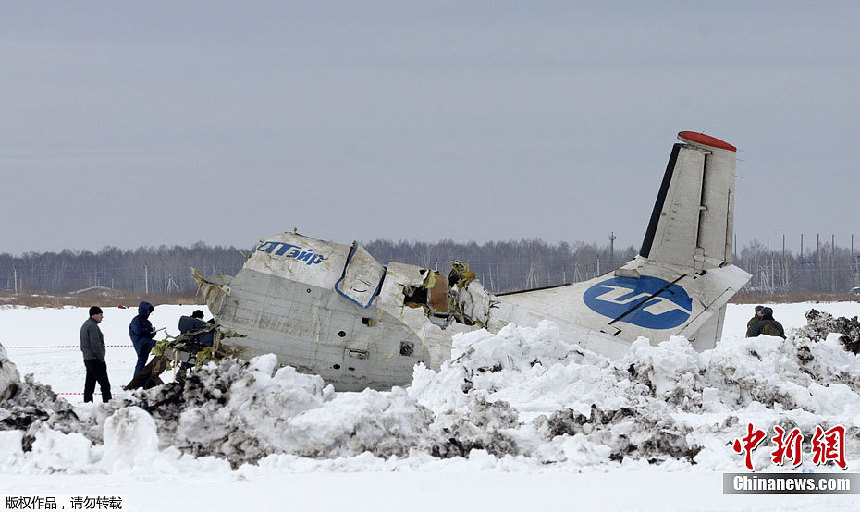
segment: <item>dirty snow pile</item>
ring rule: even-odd
[[[846,349],[856,354],[860,351],[860,322],[856,315],[853,318],[839,317],[834,318],[830,313],[813,309],[806,312],[807,325],[797,331],[796,336],[805,337],[813,339],[823,339],[829,334],[840,334],[839,340]]]
[[[34,381],[33,376],[29,374],[21,381],[16,365],[6,357],[6,349],[0,345],[0,464],[18,461],[16,456],[33,450],[36,431],[66,433],[76,432],[87,427],[79,419],[72,406],[65,400],[56,396],[49,386]],[[85,443],[90,444],[82,435],[77,434]]]
[[[846,458],[860,458],[860,367],[856,355],[844,347],[839,334],[829,335],[829,315],[816,315],[796,336],[722,340],[717,348],[698,354],[685,339],[676,337],[655,347],[640,338],[622,360],[613,361],[561,339],[555,325],[545,322],[536,328],[509,326],[497,334],[480,331],[455,336],[452,357],[438,372],[416,365],[411,385],[386,392],[337,393],[318,376],[300,374],[290,367],[277,369],[273,354],[245,362],[230,360],[202,367],[183,384],[172,383],[112,400],[109,404],[75,409],[45,386],[26,379],[21,383],[13,363],[0,352],[0,461],[2,471],[97,471],[133,466],[181,468],[190,464],[298,468],[312,458],[332,468],[368,468],[368,456],[380,467],[421,466],[449,457],[479,457],[490,467],[557,468],[669,466],[737,470],[740,461],[730,448],[732,440],[745,434],[746,422],[768,430],[770,426],[799,427],[808,441],[818,424],[826,429],[839,423],[846,428]],[[754,460],[757,467],[771,467],[768,451],[759,449]]]

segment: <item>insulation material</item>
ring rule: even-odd
[[[429,305],[433,312],[440,313],[448,313],[448,293],[449,289],[448,285],[448,281],[446,277],[436,273],[435,276],[435,282],[430,289],[430,294]]]
[[[482,326],[486,326],[489,322],[490,318],[490,309],[492,305],[491,297],[488,291],[476,281],[472,281],[465,289],[459,289],[456,296],[458,300],[458,309],[462,314],[466,322]]]

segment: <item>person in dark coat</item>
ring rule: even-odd
[[[107,402],[112,398],[111,387],[106,370],[104,337],[98,325],[103,319],[103,311],[98,307],[94,306],[89,309],[89,319],[84,322],[80,329],[80,346],[86,371],[84,390],[84,402],[92,402],[96,381],[100,386],[103,402]]]
[[[203,311],[199,310],[194,310],[190,316],[181,316],[178,323],[178,328],[181,334],[186,334],[210,327],[212,323],[203,322]],[[201,346],[210,347],[214,345],[214,332],[210,330],[211,331],[199,333],[193,336],[194,340]]]
[[[776,321],[772,315],[773,313],[771,308],[766,307],[762,309],[762,316],[760,321],[753,325],[749,337],[755,337],[762,335],[780,336],[784,339],[786,338],[783,327],[780,323]]]
[[[142,301],[139,306],[139,314],[133,318],[129,325],[129,335],[138,357],[134,372],[134,376],[145,366],[151,351],[155,344],[154,338],[155,334],[155,330],[152,324],[148,319],[151,314],[154,310],[154,306],[148,302]]]
[[[762,316],[762,311],[765,307],[761,305],[755,306],[755,314],[753,318],[748,321],[747,326],[745,337],[751,337],[752,327],[761,320]]]

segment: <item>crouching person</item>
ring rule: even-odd
[[[112,397],[106,367],[104,338],[98,324],[103,321],[103,311],[98,307],[94,306],[89,309],[89,319],[84,322],[80,330],[80,348],[82,352],[86,373],[84,389],[84,402],[92,402],[96,382],[100,384],[103,402],[108,402]]]
[[[178,322],[178,329],[182,335],[188,335],[192,337],[192,342],[202,347],[211,347],[214,343],[214,330],[208,328],[212,327],[213,321],[205,322],[202,320],[204,315],[202,310],[194,310],[190,316],[181,316]],[[205,329],[210,329],[204,332],[199,332]]]
[[[783,326],[773,318],[773,310],[768,307],[764,307],[761,311],[762,315],[760,320],[752,326],[750,331],[747,337],[755,337],[762,335],[778,336],[784,339],[786,338]]]
[[[177,382],[183,383],[187,377],[188,371],[196,365],[198,352],[205,347],[212,347],[214,344],[214,319],[207,322],[203,322],[203,312],[200,310],[196,310],[189,316],[181,316],[178,322],[178,328],[181,336],[177,339],[184,343],[184,349],[180,353],[185,359],[180,363],[176,377]]]

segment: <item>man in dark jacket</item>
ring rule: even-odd
[[[762,311],[765,307],[761,305],[755,306],[755,314],[753,318],[748,321],[747,326],[745,337],[751,337],[751,333],[754,325],[759,322],[762,318]]]
[[[780,323],[776,321],[772,315],[773,313],[771,308],[766,307],[761,310],[762,315],[761,320],[753,325],[748,337],[755,337],[762,335],[780,336],[784,339],[786,338],[783,327]]]
[[[154,338],[155,332],[152,324],[148,319],[150,315],[154,310],[154,306],[148,302],[142,301],[139,306],[139,314],[133,318],[129,325],[129,335],[138,357],[134,372],[134,376],[145,366],[150,353],[155,344]]]
[[[82,325],[80,329],[80,348],[82,352],[86,373],[84,391],[84,402],[92,402],[96,381],[100,385],[103,402],[108,402],[112,397],[106,369],[104,337],[98,325],[103,319],[103,313],[100,307],[90,307],[89,313],[90,317]]]
[[[203,311],[199,310],[194,310],[190,316],[181,316],[178,322],[178,328],[181,334],[185,334],[197,332],[193,337],[194,341],[201,346],[210,347],[214,345],[214,332],[210,330],[206,332],[198,332],[211,326],[211,319],[208,323],[203,321]]]

